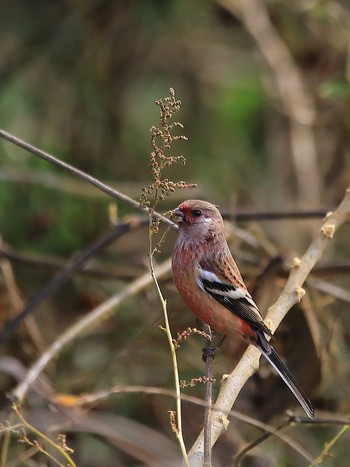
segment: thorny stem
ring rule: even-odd
[[[181,396],[179,372],[175,347],[173,341],[167,310],[167,303],[164,298],[157,279],[154,268],[153,259],[154,250],[152,240],[153,233],[152,229],[153,211],[153,207],[149,214],[149,258],[151,274],[153,280],[155,284],[156,290],[161,303],[164,317],[165,327],[164,329],[167,337],[170,349],[173,367],[176,398],[176,419],[177,423],[174,431],[179,443],[184,461],[186,466],[189,467],[189,463],[186,448],[183,437],[182,428]]]

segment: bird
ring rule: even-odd
[[[172,268],[174,281],[178,291],[187,305],[198,318],[212,329],[221,334],[228,337],[239,336],[247,343],[256,346],[287,385],[310,419],[315,419],[314,408],[305,393],[269,341],[272,336],[272,332],[264,322],[258,307],[249,293],[227,243],[222,215],[216,206],[206,201],[190,199],[183,202],[171,212],[171,217],[178,225],[178,235],[175,245],[172,258]]]

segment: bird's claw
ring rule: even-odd
[[[207,361],[207,358],[212,358],[213,360],[216,354],[219,350],[219,347],[206,347],[202,349],[202,361],[205,362]]]

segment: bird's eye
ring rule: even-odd
[[[200,210],[193,210],[192,213],[193,217],[198,217],[202,215],[200,214],[202,214]]]

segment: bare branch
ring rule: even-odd
[[[53,279],[28,301],[24,308],[11,320],[6,323],[0,334],[0,344],[7,340],[18,325],[40,305],[49,295],[66,282],[69,277],[75,272],[79,270],[86,262],[100,251],[107,247],[113,241],[130,229],[130,224],[122,224],[113,227],[108,233],[99,238],[80,253],[60,271],[58,275]]]
[[[48,153],[39,149],[32,145],[9,133],[4,130],[0,129],[0,137],[25,150],[36,156],[49,162],[54,165],[59,167],[95,186],[100,190],[112,197],[121,201],[135,209],[148,213],[148,210],[140,206],[139,202],[136,201],[124,194],[114,189],[90,175],[74,167],[67,163],[60,160]],[[162,215],[156,212],[152,212],[155,218],[159,219],[167,225],[176,230],[177,226],[169,219]]]
[[[341,287],[326,281],[320,280],[318,280],[311,283],[318,290],[322,292],[333,296],[338,300],[344,301],[345,302],[350,303],[350,292],[345,289]]]
[[[76,405],[77,407],[93,405],[100,401],[110,397],[116,394],[130,393],[153,394],[161,396],[166,396],[176,398],[176,391],[157,387],[141,386],[132,386],[119,385],[91,394],[84,394],[77,399]],[[243,422],[255,427],[272,436],[274,436],[289,446],[297,452],[312,465],[314,465],[312,456],[300,445],[285,434],[281,432],[279,427],[275,428],[257,420],[234,410],[231,410],[229,415]],[[207,403],[199,398],[186,394],[182,392],[181,399],[200,406],[207,407]],[[297,419],[291,415],[287,419],[288,424],[294,423],[301,424],[299,423],[316,424],[317,422],[312,422],[308,419],[302,417]],[[341,425],[347,422],[336,420],[332,420],[332,424],[336,423]],[[215,407],[212,408],[215,412]]]
[[[102,319],[106,319],[120,303],[149,286],[153,283],[153,279],[148,272],[139,278],[131,283],[121,291],[103,303],[81,319],[59,336],[47,350],[39,358],[32,366],[25,378],[13,391],[13,395],[20,400],[24,398],[28,390],[51,360],[68,344],[72,342],[77,337],[90,328],[97,325]],[[170,272],[171,265],[170,260],[165,260],[160,266],[156,268],[157,278],[163,277]]]

